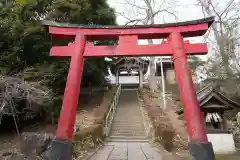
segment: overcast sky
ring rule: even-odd
[[[180,21],[194,20],[195,19],[201,18],[203,17],[201,9],[194,4],[196,4],[196,0],[166,0],[166,6],[173,6],[175,7],[171,10],[175,10]],[[127,2],[124,0],[108,0],[109,5],[114,8],[117,12],[129,12],[129,9],[131,13],[131,11],[129,5],[123,3]],[[118,24],[125,24],[127,20],[122,17],[117,17],[117,20]],[[165,15],[165,21],[168,22],[173,22],[174,20],[174,19]],[[135,1],[136,4],[142,4],[141,1],[143,0],[128,0],[129,2],[133,2]],[[160,4],[158,4],[157,3],[155,8],[157,9],[158,5],[160,6]],[[162,0],[155,0],[158,2],[162,2]]]
[[[165,0],[165,6],[161,7],[161,9],[168,8],[170,7],[170,11],[175,13],[176,16],[177,14],[178,19],[177,21],[185,21],[198,19],[203,18],[203,15],[201,9],[196,5],[198,1],[194,0]],[[112,0],[108,0],[109,5],[114,8],[117,13],[123,13],[127,18],[132,19],[136,19],[136,15],[137,15],[135,8],[128,4],[126,4],[126,1],[127,1],[134,4],[134,3],[140,6],[144,5],[144,4],[143,0]],[[164,13],[159,14],[155,20],[155,22],[160,24],[163,23],[167,23],[176,22],[176,18],[166,12]],[[117,18],[117,23],[120,25],[125,25],[129,20],[118,14],[116,14]],[[195,38],[189,38],[190,42],[194,43],[195,42],[204,42],[203,37],[197,37]],[[154,8],[156,10],[158,10],[159,6],[161,6],[161,4],[162,0],[156,0],[156,4]],[[145,41],[139,41],[139,44],[143,44],[148,43]],[[154,41],[156,43],[160,43],[159,39]],[[202,59],[206,59],[206,56],[201,56]],[[139,12],[141,13],[141,9]]]

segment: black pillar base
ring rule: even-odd
[[[54,139],[51,144],[51,148],[49,152],[44,156],[44,160],[72,160],[72,151],[73,145],[72,147],[72,142],[70,141],[55,139]]]
[[[215,157],[213,149],[211,142],[200,142],[198,143],[189,143],[188,148],[189,146],[189,151],[193,159],[194,160],[215,160]]]

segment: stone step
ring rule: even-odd
[[[128,122],[126,121],[130,122],[129,121],[133,123],[136,122],[140,121],[141,123],[142,121],[142,117],[126,117],[116,116],[113,121],[117,121]]]
[[[120,99],[119,104],[118,104],[114,119],[113,120],[112,126],[110,134],[111,134],[111,138],[109,139],[117,139],[123,141],[127,139],[133,139],[135,140],[140,138],[146,140],[145,136],[145,132],[141,113],[140,108],[138,105],[138,102],[137,95],[136,91],[129,90],[124,90],[121,92]]]
[[[112,126],[116,127],[117,129],[117,127],[128,128],[134,128],[132,129],[137,128],[143,128],[144,127],[143,124],[139,123],[140,124],[136,124],[122,123],[112,123]]]
[[[114,122],[117,123],[126,123],[135,124],[142,123],[142,119],[131,119],[123,118],[125,119],[116,118],[113,120],[113,124]]]
[[[140,129],[142,129],[143,131],[144,127],[142,126],[134,126],[136,127],[130,126],[125,126],[121,125],[123,126],[119,125],[112,125],[112,129],[124,129],[133,130],[137,129],[135,130]]]
[[[143,132],[139,133],[125,132],[111,132],[111,136],[126,136],[135,137],[140,136],[144,137],[145,135],[145,133]]]
[[[127,117],[128,115],[132,115],[134,117],[140,117],[141,115],[141,114],[137,109],[136,111],[132,110],[125,109],[123,110],[116,110],[117,112],[116,111],[116,116],[120,116]]]
[[[137,90],[139,86],[138,84],[122,84],[122,89],[123,93],[125,91]]]
[[[130,110],[138,110],[136,109],[140,107],[138,106],[132,106],[131,104],[135,105],[135,103],[128,102],[127,100],[120,101],[122,100],[120,98],[119,104],[123,104],[121,106],[117,106],[117,109],[127,109],[128,108]]]
[[[125,133],[112,133],[111,136],[119,136],[132,137],[144,137],[146,136],[142,133],[143,134],[139,134]]]
[[[122,112],[121,114],[118,110],[117,112],[119,113],[116,113],[115,117],[118,118],[120,118],[124,120],[124,118],[131,119],[141,118],[141,114],[137,115],[133,115],[137,113],[136,112],[128,113]],[[128,116],[132,115],[131,116],[131,117]]]
[[[125,120],[120,120],[118,121],[113,121],[112,124],[114,124],[118,125],[119,123],[119,125],[134,126],[142,126],[142,124],[143,126],[142,121],[138,120],[139,121]]]
[[[137,117],[141,117],[141,114],[137,112],[139,111],[131,111],[125,110],[127,111],[117,111],[116,116],[117,117],[126,117],[131,118],[129,117],[128,116],[128,115],[132,115],[132,118]]]
[[[143,140],[139,139],[141,140],[135,139],[109,139],[109,138],[105,140],[108,142],[136,142],[147,143],[150,141],[148,140]]]
[[[130,111],[126,109],[125,111],[120,111],[122,110],[118,111],[117,109],[116,116],[128,117],[126,116],[131,115],[134,117],[140,117],[141,115],[142,114],[137,112],[139,111]]]
[[[116,116],[114,117],[119,118],[123,120],[126,118],[127,119],[140,119],[141,117],[140,113],[139,115],[135,115],[134,116],[135,112],[131,113],[123,113],[125,112],[116,114]],[[128,117],[131,115],[133,117]]]
[[[117,121],[128,122],[126,121],[134,123],[139,121],[142,122],[142,117],[126,117],[116,116],[113,121],[115,121],[113,122]]]
[[[142,122],[142,120],[140,119],[132,120],[134,119],[122,119],[118,118],[120,119],[115,119],[114,118],[113,123],[127,123],[132,125],[141,124]]]
[[[127,119],[141,119],[141,115],[139,114],[140,115],[135,115],[134,116],[135,112],[131,113],[127,113],[123,112],[121,113],[117,113],[115,116],[115,118],[124,120]],[[133,117],[128,117],[131,116]]]
[[[139,113],[136,112],[138,111],[133,111],[131,112],[126,110],[125,112],[117,111],[115,112],[118,112],[114,115],[117,117],[128,118],[136,118],[141,117],[141,114]],[[133,117],[128,117],[130,115]]]
[[[144,128],[126,128],[120,127],[122,128],[118,127],[112,127],[112,130],[116,131],[114,130],[119,131],[132,131],[133,132],[144,131]]]
[[[116,131],[114,130],[119,131],[134,131],[132,132],[144,131],[144,130],[143,126],[142,128],[132,128],[128,127],[128,128],[121,127],[117,127],[113,126],[112,129],[112,130]]]
[[[130,135],[143,135],[143,137],[145,133],[143,132],[145,131],[138,131],[124,130],[121,131],[117,130],[112,130],[111,133],[113,135],[119,134]]]
[[[116,112],[117,110],[116,115],[126,116],[125,117],[130,114],[132,114],[132,116],[137,117],[141,116],[141,113],[137,110],[122,109],[117,109]],[[125,114],[122,114],[123,113]]]
[[[135,133],[129,132],[120,132],[116,131],[118,132],[111,132],[111,136],[143,136],[144,138],[145,134],[144,132]]]
[[[129,112],[130,111],[123,112],[117,111],[116,116],[117,117],[121,117],[125,118],[123,117],[128,118],[136,118],[141,117],[141,116],[140,112],[138,115],[137,111]],[[128,117],[130,115],[133,117]]]
[[[135,129],[125,128],[118,128],[114,127],[113,129],[112,127],[112,131],[123,132],[137,132],[135,133],[140,132],[144,132],[144,129],[142,128]]]
[[[149,141],[146,137],[142,136],[133,136],[135,137],[127,136],[111,136],[109,137],[105,140],[112,142],[147,142]]]
[[[134,125],[123,123],[113,123],[112,126],[112,128],[120,128],[135,129],[143,128],[145,127],[141,124],[137,125],[133,124]]]
[[[116,129],[117,127],[124,128],[133,129],[136,128],[143,128],[144,126],[144,125],[140,123],[136,124],[122,123],[112,123],[112,127],[114,128],[114,125]]]
[[[125,113],[121,116],[126,116],[130,114],[132,114],[132,116],[140,116],[141,114],[142,113],[138,111],[140,110],[132,110],[126,107],[126,109],[124,108],[120,108],[116,110],[116,112],[117,110],[116,115],[122,115],[120,114]]]
[[[114,124],[113,123],[112,128],[120,128],[133,129],[144,129],[144,126],[142,125],[133,125],[125,124],[127,125],[121,124]]]
[[[125,118],[128,119],[132,119],[141,118],[141,114],[137,115],[134,114],[136,114],[136,110],[135,112],[127,112],[129,113],[125,112],[121,112],[117,111],[118,113],[115,114],[116,119],[117,118],[120,118],[124,120]],[[131,116],[131,117],[128,116],[132,115]]]
[[[143,128],[137,129],[132,129],[120,128],[122,129],[116,128],[112,128],[112,133],[115,132],[121,132],[122,133],[127,132],[131,133],[129,132],[134,133],[144,133],[144,129]]]
[[[128,136],[129,137],[123,136],[111,136],[108,138],[115,139],[142,139],[146,140],[147,138],[144,136],[132,136],[134,137]]]

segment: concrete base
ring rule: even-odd
[[[44,160],[72,160],[72,143],[71,141],[67,141],[56,139],[52,141],[51,145],[51,149],[48,154],[44,157]]]
[[[207,134],[208,140],[208,141],[212,143],[214,152],[216,153],[223,154],[232,153],[236,151],[233,135],[232,134],[222,133],[215,133],[217,134],[212,133],[214,134],[210,133],[212,134]]]
[[[203,142],[201,143],[189,143],[189,151],[191,155],[193,160],[215,160],[215,157],[212,145],[210,142]]]

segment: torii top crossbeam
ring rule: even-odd
[[[63,23],[59,23],[48,21],[43,21],[43,25],[48,26],[49,33],[56,39],[67,39],[74,40],[76,34],[83,34],[86,38],[86,40],[118,40],[118,46],[95,46],[91,43],[88,43],[85,48],[84,57],[112,56],[158,56],[156,55],[168,56],[173,55],[172,47],[168,43],[168,41],[159,45],[152,44],[146,45],[138,45],[138,39],[163,39],[168,37],[171,33],[176,32],[180,32],[183,37],[189,37],[202,36],[207,31],[209,27],[214,21],[214,17],[210,17],[208,18],[191,21],[176,23],[165,24],[145,25],[123,26],[90,26],[78,25]],[[203,43],[189,44],[189,42],[185,42],[184,44],[187,54],[197,54],[199,55],[207,53],[207,45]],[[69,46],[57,47],[53,47],[51,51],[51,56],[70,56],[68,51],[71,47],[71,43]]]
[[[176,32],[174,31],[181,32],[183,37],[192,37],[201,36],[205,34],[209,27],[214,21],[214,17],[205,18],[197,20],[175,23],[160,24],[146,25],[138,25],[116,26],[98,26],[82,25],[63,23],[58,23],[50,21],[43,21],[43,25],[49,26],[49,33],[55,37],[59,38],[61,37],[65,39],[67,38],[74,40],[76,33],[82,33],[86,36],[87,40],[107,40],[105,39],[112,40],[118,40],[118,36],[134,35],[138,35],[138,39],[159,39],[168,37],[169,33]]]

